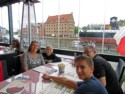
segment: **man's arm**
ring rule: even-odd
[[[94,72],[94,76],[99,79],[102,84],[106,87],[106,70],[103,63],[102,64],[103,61],[96,59],[98,60],[94,61],[95,66],[94,69],[95,69]]]
[[[102,84],[106,87],[106,77],[100,77],[99,79]]]
[[[72,88],[76,90],[78,88],[77,83],[76,81],[71,80],[64,77],[53,76],[46,74],[45,73],[42,77],[42,78],[47,80],[51,79],[55,81],[56,82],[63,84]]]
[[[53,62],[61,62],[61,58],[57,56],[55,55],[57,54],[52,53],[53,58],[52,61]]]

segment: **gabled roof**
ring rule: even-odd
[[[73,17],[72,13],[70,14],[64,14],[60,15],[60,19],[60,22],[69,22],[71,18],[72,17]],[[54,15],[56,16],[49,16],[47,19],[46,23],[57,23],[58,21],[58,17],[59,15]],[[73,18],[73,20],[74,20],[74,19]]]

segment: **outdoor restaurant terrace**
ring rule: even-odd
[[[52,45],[54,49],[54,53],[58,55],[67,66],[72,69],[72,68],[69,64],[74,59],[74,55],[79,55],[83,54],[83,47],[89,44],[95,43],[94,44],[97,50],[97,54],[101,56],[110,62],[110,63],[116,72],[118,72],[121,85],[123,90],[125,94],[125,55],[122,55],[116,50],[118,45],[116,40],[115,41],[114,36],[117,32],[121,32],[121,34],[117,39],[118,39],[124,35],[125,29],[125,23],[124,19],[122,25],[119,23],[123,21],[121,21],[115,18],[115,23],[113,23],[113,25],[117,23],[118,23],[119,27],[118,28],[116,24],[114,28],[111,23],[112,23],[112,18],[113,18],[115,14],[114,12],[111,16],[111,12],[110,11],[110,16],[105,15],[109,13],[109,11],[105,9],[110,5],[111,5],[111,2],[106,2],[106,0],[103,0],[103,4],[97,0],[95,1],[100,3],[101,7],[104,14],[100,23],[96,24],[92,19],[94,16],[98,17],[98,15],[93,13],[93,17],[89,15],[91,15],[86,13],[87,9],[83,11],[85,12],[86,16],[87,15],[89,16],[83,20],[82,17],[83,17],[82,12],[82,6],[84,6],[84,1],[80,0],[78,0],[76,4],[77,6],[79,8],[73,9],[78,12],[74,12],[70,7],[71,1],[66,1],[64,5],[67,4],[67,6],[63,6],[62,2],[61,0],[57,0],[55,5],[45,10],[44,7],[46,8],[47,7],[43,4],[48,4],[48,8],[52,3],[52,1],[51,0],[49,4],[47,0],[13,0],[1,0],[0,3],[0,13],[1,17],[0,22],[0,61],[6,61],[2,63],[4,63],[5,75],[4,82],[3,80],[0,84],[0,92],[5,90],[2,88],[7,85],[15,79],[21,76],[22,77],[30,78],[32,82],[28,90],[27,88],[22,91],[23,94],[27,94],[31,93],[36,94],[43,94],[37,92],[41,92],[40,91],[38,87],[39,84],[44,86],[46,87],[41,87],[45,89],[47,86],[41,83],[42,82],[41,73],[36,72],[32,70],[30,70],[27,72],[18,74],[18,75],[13,73],[16,71],[16,67],[18,63],[17,58],[14,57],[18,54],[11,49],[10,49],[12,42],[13,39],[18,39],[20,42],[22,47],[27,51],[30,43],[34,40],[38,40],[40,47],[40,48],[44,53],[46,45]],[[87,18],[91,20],[86,26],[81,26],[80,23],[82,23]],[[118,70],[118,67],[119,62],[123,62],[123,66],[119,68],[121,70]],[[70,11],[62,12],[63,11],[62,7],[66,7],[67,9],[69,8]],[[53,13],[51,14],[43,14],[47,12],[45,11],[53,11]],[[106,19],[110,19],[108,24],[106,23]],[[36,79],[32,78],[32,74],[33,74]],[[91,7],[91,9],[87,11],[94,11]],[[68,69],[65,70],[69,72],[70,69],[66,68]],[[96,9],[99,14],[100,10]],[[37,18],[41,17],[42,18],[38,19]],[[46,18],[46,21],[43,19]],[[117,0],[117,2],[121,2],[119,1]],[[56,10],[55,14],[54,10]],[[40,22],[36,21],[40,20]],[[121,19],[123,19],[122,16]],[[83,21],[80,20],[82,19]]]

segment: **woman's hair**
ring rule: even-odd
[[[15,43],[16,44],[12,44],[19,50],[21,49],[21,46],[19,40],[15,39],[11,41],[13,42],[11,43]]]
[[[28,51],[31,51],[31,46],[35,43],[39,44],[38,43],[35,39],[34,41],[32,41],[28,49]],[[40,49],[38,47],[37,53],[40,53]]]
[[[90,67],[94,66],[93,62],[91,58],[87,56],[79,55],[81,56],[76,57],[74,61],[76,63],[80,61],[85,61],[88,65]]]

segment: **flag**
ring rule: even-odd
[[[115,41],[116,39],[116,44],[118,45],[116,49],[120,54],[121,55],[125,55],[125,26],[122,30],[118,31],[117,32],[114,36]]]

